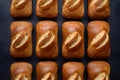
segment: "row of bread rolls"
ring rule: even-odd
[[[104,61],[91,61],[93,62],[89,62],[87,66],[88,78],[88,80],[110,80],[110,64]],[[58,80],[57,76],[58,74],[58,64],[55,62],[49,61],[45,61],[47,62],[39,62],[36,66],[36,80]],[[83,64],[79,62],[67,62],[63,64],[62,69],[62,80],[84,80],[84,72],[85,68],[84,64]],[[11,74],[11,80],[32,80],[32,65],[28,63],[24,62],[16,62],[18,63],[13,63],[11,66],[10,70]]]
[[[110,14],[109,0],[88,0],[88,15],[90,18],[97,19],[102,19],[107,18]],[[53,18],[57,17],[58,13],[58,0],[36,0],[36,15],[41,18]],[[63,17],[68,18],[73,18],[77,19],[78,18],[82,18],[84,15],[84,0],[63,0],[63,2],[62,13]],[[32,0],[12,0],[11,4],[10,13],[12,16],[16,18],[27,17],[31,16],[32,12]]]
[[[104,59],[109,57],[110,55],[110,41],[109,34],[110,30],[109,25],[107,22],[103,21],[93,21],[89,23],[87,27],[88,33],[88,47],[87,51],[88,53],[88,57],[94,59]],[[69,59],[75,59],[83,58],[84,56],[84,27],[83,23],[75,21],[67,21],[69,22],[64,22],[62,26],[62,54],[64,58]],[[58,25],[56,22],[52,21],[41,21],[36,24],[36,56],[40,58],[45,58],[49,59],[56,58],[58,55]],[[11,40],[10,53],[13,57],[24,58],[30,57],[32,54],[32,25],[30,22],[24,21],[17,21],[12,23],[10,28],[11,32]]]

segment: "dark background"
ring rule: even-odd
[[[11,17],[9,11],[11,0],[0,0],[0,80],[10,80],[10,65],[15,62],[19,62],[23,61],[31,63],[33,65],[33,69],[32,80],[36,80],[35,76],[36,76],[35,70],[36,64],[40,61],[47,61],[49,60],[40,59],[36,58],[35,53],[35,26],[38,21],[47,20],[51,20],[56,21],[59,25],[59,31],[58,35],[59,43],[59,57],[56,59],[50,61],[55,61],[57,62],[59,66],[58,75],[58,80],[62,80],[61,69],[61,67],[64,62],[73,61],[78,61],[84,63],[86,67],[87,65],[87,63],[93,60],[88,59],[86,54],[86,50],[85,51],[85,55],[83,59],[75,60],[67,60],[63,59],[61,54],[62,54],[61,50],[62,38],[61,26],[64,21],[68,21],[72,19],[70,19],[68,20],[63,18],[61,14],[62,4],[62,0],[59,0],[59,14],[57,18],[55,19],[40,19],[36,17],[36,11],[35,13],[36,4],[36,0],[33,0],[33,13],[31,17],[26,19],[15,19]],[[31,58],[25,59],[17,59],[10,56],[9,47],[10,49],[10,24],[14,21],[18,21],[20,20],[24,20],[32,22],[33,26],[33,56]],[[111,65],[111,80],[119,80],[120,78],[120,46],[119,48],[120,44],[120,0],[111,0],[110,2],[111,12],[111,16],[107,19],[105,20],[108,21],[110,23],[111,33],[110,31],[111,49],[111,54],[110,58],[106,59],[105,61],[109,62]],[[84,23],[85,25],[85,49],[88,49],[87,48],[87,32],[86,27],[88,23],[88,22],[92,21],[92,20],[88,18],[87,13],[87,0],[85,0],[85,14],[83,18],[76,21],[80,21]],[[87,80],[87,72],[85,69],[85,80]]]

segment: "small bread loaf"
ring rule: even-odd
[[[110,16],[110,11],[109,0],[88,0],[88,16],[93,19],[104,19]]]
[[[62,56],[67,59],[76,58],[83,58],[84,54],[84,25],[80,22],[72,21],[67,22],[63,23],[62,28],[62,35],[63,39],[62,46]]]
[[[87,67],[88,75],[88,80],[110,80],[110,67],[109,63],[102,61],[91,61],[93,62],[89,62]]]
[[[36,44],[36,56],[40,58],[48,58],[46,59],[51,58],[56,58],[58,55],[58,41],[57,37],[58,31],[58,24],[56,22],[50,21],[40,21],[42,22],[38,22],[36,26],[36,36],[37,34],[36,39],[37,39]]]
[[[87,53],[88,51],[88,57],[94,59],[101,59],[108,58],[110,55],[110,45],[109,34],[110,30],[109,25],[107,22],[103,21],[93,21],[88,24],[88,29],[87,27],[88,31],[88,48]]]
[[[62,13],[63,17],[67,18],[71,18],[75,19],[82,18],[84,15],[84,0],[63,0],[63,4]]]
[[[30,22],[24,21],[17,21],[12,23],[10,28],[11,32],[11,41],[10,52],[11,56],[21,58],[26,58],[31,56],[32,54],[32,24]]]
[[[11,74],[11,80],[32,80],[31,76],[32,74],[32,65],[28,63],[24,62],[16,62],[18,63],[13,63],[11,66],[10,70]]]
[[[41,18],[53,18],[57,17],[58,13],[58,0],[37,0],[36,7],[36,15]]]
[[[36,71],[36,80],[57,80],[57,76],[58,66],[56,62],[46,61],[48,62],[41,62],[37,64]]]
[[[31,16],[32,12],[32,0],[12,0],[11,7],[10,8],[10,12],[11,16],[12,16],[16,18],[22,18]]]
[[[84,64],[77,62],[69,62],[65,63],[62,67],[62,80],[84,80],[84,68],[85,70]]]

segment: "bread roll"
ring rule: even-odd
[[[27,58],[31,56],[32,54],[32,24],[30,22],[24,21],[15,21],[17,22],[13,22],[10,27],[11,33],[11,41],[10,52],[11,56],[19,58]]]
[[[63,23],[62,28],[62,39],[63,37],[62,46],[62,56],[67,59],[74,59],[83,58],[84,54],[84,25],[80,22],[72,21],[67,22]]]
[[[63,0],[62,14],[64,18],[68,18],[77,19],[82,18],[84,15],[84,0]]]
[[[36,28],[36,36],[37,34],[36,39],[36,56],[39,58],[46,58],[49,59],[47,58],[51,59],[56,58],[58,55],[58,40],[57,36],[58,32],[58,24],[56,22],[50,21],[41,21],[37,23]]]
[[[85,68],[83,64],[78,62],[68,62],[64,64],[63,63],[62,70],[62,77],[63,79],[61,80],[84,80],[84,70]]]
[[[36,15],[41,18],[56,18],[58,14],[58,0],[37,0],[36,7]]]
[[[12,64],[10,69],[11,73],[11,80],[32,80],[31,76],[32,74],[32,65],[28,63],[24,62],[16,62],[18,63],[14,63]]]
[[[87,53],[88,51],[88,57],[92,59],[104,59],[109,57],[110,55],[110,41],[109,34],[110,30],[109,25],[107,22],[103,21],[93,21],[89,23],[87,28],[88,32],[88,48]]]
[[[104,19],[110,16],[110,7],[109,2],[111,1],[107,0],[88,0],[88,16],[93,19]]]
[[[30,17],[32,14],[32,0],[12,0],[10,9],[10,13],[12,17],[17,18],[21,18]]]
[[[88,80],[110,80],[110,64],[104,61],[91,61],[93,62],[89,62],[87,67],[88,75]]]
[[[58,67],[57,63],[49,61],[45,61],[47,62],[41,62],[37,64],[36,71],[36,80],[57,80],[57,75]]]

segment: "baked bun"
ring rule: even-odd
[[[36,15],[41,18],[56,18],[58,14],[58,0],[37,0],[36,7]]]
[[[94,59],[104,59],[109,57],[110,55],[110,43],[109,34],[110,30],[109,25],[107,22],[103,21],[93,21],[89,23],[87,28],[88,32],[88,48],[87,53],[88,51],[88,57]]]
[[[91,61],[93,62],[89,62],[87,67],[88,75],[88,80],[110,80],[110,67],[109,63],[108,63],[104,61]]]
[[[109,2],[111,1],[107,0],[88,0],[88,16],[93,19],[104,19],[110,16],[110,9]]]
[[[26,58],[31,56],[32,54],[32,24],[30,22],[24,21],[17,21],[12,23],[10,28],[11,32],[11,41],[10,52],[11,56],[21,58]]]
[[[37,33],[36,40],[37,38],[36,45],[36,56],[40,58],[48,58],[46,59],[51,58],[56,58],[58,55],[58,40],[57,36],[58,32],[58,24],[56,22],[50,21],[41,21],[37,23],[36,28],[36,35]]]
[[[28,63],[24,62],[16,62],[18,63],[14,63],[12,64],[10,69],[11,73],[11,80],[32,80],[31,76],[32,74],[32,65]]]
[[[10,8],[10,12],[11,16],[15,18],[19,18],[30,17],[32,14],[32,0],[12,0],[11,7]]]
[[[78,62],[68,62],[64,64],[63,63],[62,70],[62,79],[65,80],[84,80],[84,72],[85,68],[83,64]]]
[[[47,61],[45,62],[41,62],[37,64],[36,71],[36,80],[57,80],[57,76],[58,66],[56,62]]]
[[[84,54],[84,25],[80,22],[72,21],[67,22],[63,23],[62,28],[62,35],[63,39],[62,44],[62,56],[67,59],[72,59],[72,58],[76,59],[79,58],[83,58]]]
[[[63,0],[62,14],[64,18],[69,18],[78,19],[83,17],[84,15],[84,0]]]

